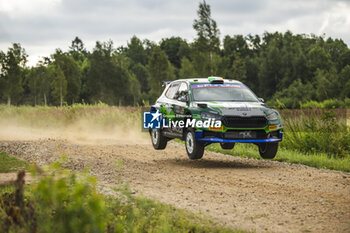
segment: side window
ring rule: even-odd
[[[186,83],[182,82],[174,97],[174,99],[180,100],[178,99],[183,98],[187,99],[188,97],[188,87]]]
[[[178,83],[172,83],[174,84],[170,84],[172,85],[170,86],[165,94],[166,97],[172,99],[173,99],[175,94],[178,89],[180,84]]]

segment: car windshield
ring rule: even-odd
[[[258,102],[258,100],[254,93],[248,89],[245,85],[241,84],[196,84],[191,86],[194,101],[223,101],[244,102]]]

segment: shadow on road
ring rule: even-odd
[[[209,159],[194,160],[184,159],[163,159],[158,162],[160,162],[165,164],[169,164],[182,167],[197,168],[229,168],[244,169],[248,169],[252,168],[257,169],[261,168],[265,169],[266,168],[270,168],[271,166],[267,164],[260,164],[258,165],[254,164],[250,164],[250,161],[243,162],[239,161],[225,161]]]

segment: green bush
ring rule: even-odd
[[[350,108],[350,98],[345,98],[344,100],[336,99],[330,99],[319,102],[311,100],[307,102],[303,103],[300,104],[300,108],[304,109],[311,108],[320,108],[324,109],[341,108]]]
[[[337,99],[327,99],[329,100],[324,100],[322,103],[323,106],[322,107],[326,109],[337,108],[344,108],[345,106],[344,101]]]
[[[302,151],[300,152],[308,153],[323,152],[327,154],[331,157],[333,156],[341,158],[350,157],[350,131],[345,121],[337,120],[334,110],[322,110],[323,112],[321,116],[311,115],[307,116],[303,115],[299,117],[288,117],[284,118],[284,124],[285,134],[281,146],[288,149]]]
[[[312,109],[320,108],[321,109],[343,108],[350,108],[350,98],[345,98],[344,100],[338,99],[328,99],[320,102],[312,100],[311,100],[304,102],[297,101],[297,100],[293,98],[282,97],[280,98],[274,98],[267,101],[266,104],[274,108],[281,109]]]
[[[300,108],[305,109],[311,108],[309,109],[323,108],[323,107],[322,103],[315,101],[312,100],[305,103],[302,103],[300,107]]]

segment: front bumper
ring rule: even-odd
[[[212,136],[214,137],[203,137],[203,131],[196,131],[195,134],[196,141],[208,142],[215,143],[269,143],[278,142],[282,141],[283,136],[283,132],[281,130],[279,133],[278,137],[272,137],[264,139],[226,139],[218,137]]]

